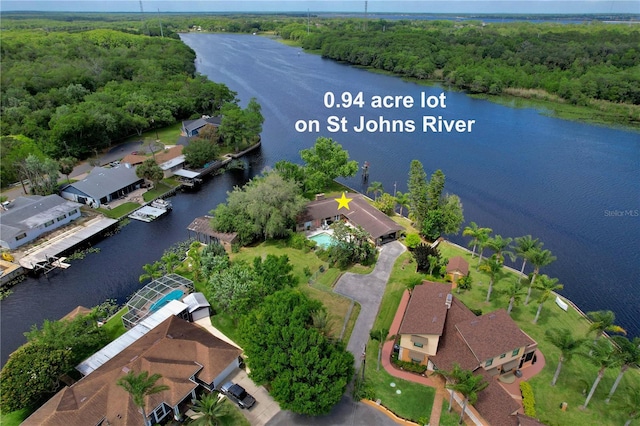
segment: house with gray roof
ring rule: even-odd
[[[187,120],[182,122],[182,132],[185,136],[190,137],[197,136],[200,130],[208,124],[212,125],[215,127],[219,127],[221,123],[222,117],[218,116],[212,117],[204,115],[200,118],[193,120]]]
[[[14,249],[37,238],[43,234],[65,225],[81,216],[80,209],[81,205],[75,202],[68,201],[57,195],[41,196],[36,195],[19,197],[12,202],[6,205],[5,210],[0,211],[0,246],[9,249]]]
[[[136,175],[135,168],[126,163],[122,163],[117,167],[110,168],[96,167],[83,180],[69,184],[62,188],[60,195],[65,199],[88,205],[96,208],[113,200],[121,197],[141,187],[144,180]]]

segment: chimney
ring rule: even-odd
[[[453,294],[449,293],[446,298],[445,305],[448,308],[446,309],[450,309],[451,308],[452,300],[452,295]]]

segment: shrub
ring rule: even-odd
[[[418,246],[421,242],[421,237],[417,234],[411,233],[407,235],[405,239],[405,244],[409,249],[413,249]]]
[[[288,242],[288,246],[292,248],[301,250],[306,246],[306,242],[309,241],[303,234],[299,233],[292,233],[288,239],[287,244]]]
[[[528,382],[520,382],[520,388],[523,400],[523,406],[525,414],[530,417],[534,418],[536,417],[535,404],[535,400],[532,387]]]
[[[406,371],[422,374],[427,370],[427,366],[415,363],[416,362],[402,361],[397,359],[397,354],[392,355],[392,360],[393,364],[402,369]]]
[[[311,269],[307,266],[305,266],[303,270],[303,272],[306,277],[311,277],[312,275]]]

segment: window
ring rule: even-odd
[[[16,241],[18,241],[22,239],[26,238],[26,233],[22,233],[18,235],[15,238]]]
[[[500,354],[500,359],[502,359],[506,357],[506,353],[505,353],[501,355]]]
[[[43,225],[46,227],[48,227],[54,224],[54,220],[51,220],[47,222]]]
[[[485,367],[488,367],[492,365],[493,361],[493,359],[489,359],[487,362],[486,360]]]
[[[519,347],[518,349],[513,350],[512,355],[513,356],[517,356],[519,353],[519,349],[520,351]]]
[[[413,342],[413,345],[416,347],[423,348],[424,344],[423,346],[423,343],[417,342]]]
[[[423,348],[428,343],[428,339],[424,337],[415,335],[411,335],[411,340],[414,346],[419,348]]]
[[[66,214],[63,215],[57,218],[58,223],[60,221],[62,221],[67,218]]]

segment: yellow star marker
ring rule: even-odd
[[[340,198],[336,198],[335,201],[338,202],[338,210],[342,208],[343,207],[349,210],[349,202],[353,200],[351,198],[347,198],[345,192],[343,192],[341,197]]]

